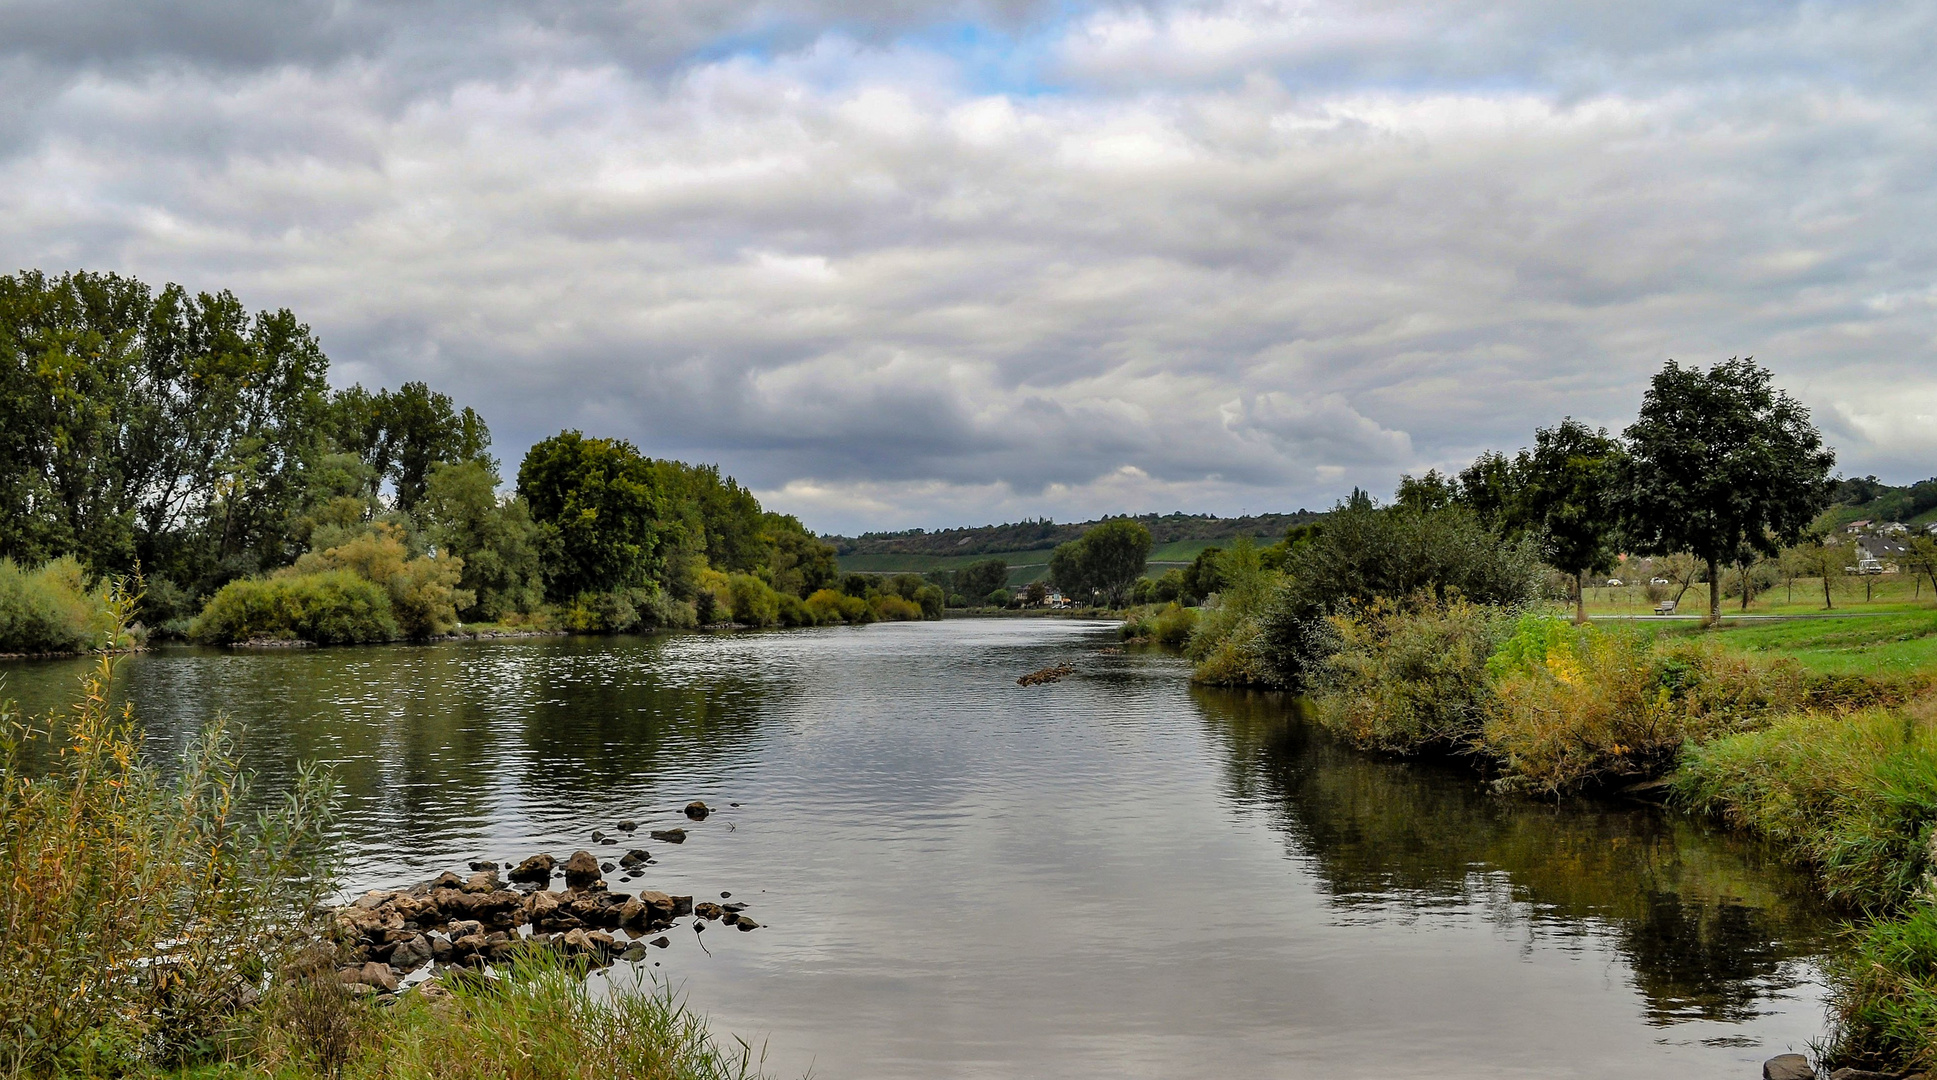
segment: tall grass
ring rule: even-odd
[[[379,1080],[747,1080],[758,1075],[756,1056],[747,1044],[736,1041],[730,1050],[713,1037],[703,1019],[687,1009],[668,985],[635,979],[600,992],[587,984],[585,967],[536,950],[495,975],[440,980],[432,993],[410,993],[394,1007],[377,1011],[351,999],[340,1003],[359,1023],[356,1038],[335,1065],[345,1078]],[[325,1070],[316,1044],[291,1025],[267,1025],[257,1041],[256,1060],[269,1071],[312,1075]]]
[[[254,995],[285,953],[303,940],[306,919],[327,885],[321,840],[332,793],[326,777],[308,771],[273,811],[250,814],[247,783],[221,725],[211,725],[171,769],[145,757],[132,711],[109,703],[115,660],[108,656],[83,683],[72,711],[33,723],[8,704],[0,710],[0,934],[0,1069],[16,1072],[48,1069],[85,1042],[118,1046],[126,1056],[170,1064],[205,1052],[222,1036],[225,1020]]]

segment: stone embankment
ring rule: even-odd
[[[715,922],[749,932],[760,925],[742,913],[746,904],[702,902],[653,890],[630,893],[610,891],[602,874],[621,865],[630,872],[650,861],[645,851],[630,851],[615,866],[581,849],[561,864],[548,854],[532,855],[501,877],[496,863],[475,863],[468,877],[449,871],[431,881],[403,890],[373,890],[333,913],[341,982],[378,992],[393,993],[417,971],[445,966],[480,967],[513,959],[522,949],[547,948],[597,964],[644,958],[649,946],[666,947],[670,941],[661,934],[689,916],[696,932]],[[702,803],[687,810],[696,821],[705,814]],[[562,876],[562,889],[550,888]]]

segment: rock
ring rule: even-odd
[[[676,827],[671,829],[650,831],[650,835],[652,839],[675,844],[681,844],[686,840],[687,835],[684,829]]]
[[[393,949],[389,958],[389,963],[392,968],[407,973],[430,961],[433,956],[433,950],[430,940],[424,935],[419,933],[401,942]]]
[[[732,895],[730,891],[722,891],[721,896],[722,899],[730,899]]]
[[[496,871],[500,869],[500,865],[497,861],[483,860],[478,861],[473,861],[468,864],[469,869],[473,871]]]
[[[631,849],[619,861],[620,866],[628,869],[649,862],[651,858],[650,853],[643,849]]]
[[[568,887],[575,889],[588,889],[600,880],[599,864],[595,857],[587,851],[581,850],[574,853],[565,864],[565,876]]]
[[[371,890],[354,902],[351,906],[360,911],[373,911],[393,899],[396,894],[377,890]]]
[[[663,949],[669,947],[670,943],[669,939],[663,935],[651,940],[649,944],[654,947]]]
[[[632,944],[626,948],[620,956],[621,959],[630,962],[636,962],[645,958],[649,954],[646,946],[642,944]]]
[[[703,919],[696,919],[693,924],[693,928],[696,933],[703,932],[707,924]]]
[[[737,925],[742,917],[736,912],[728,910],[721,915],[720,921],[725,925],[732,926]]]
[[[738,918],[737,926],[739,930],[744,932],[753,930],[759,928],[760,924],[748,917],[743,915]]]
[[[652,890],[643,890],[638,894],[637,901],[650,910],[653,917],[658,920],[671,920],[675,915],[675,906],[671,895]]]
[[[736,808],[741,807],[742,804],[738,802],[731,802],[728,806]]]
[[[618,868],[612,861],[607,861],[600,864],[600,868],[602,872],[610,873]]]
[[[432,959],[437,964],[450,964],[453,954],[453,948],[449,939],[441,938],[433,938],[429,941]]]
[[[572,930],[566,933],[561,942],[562,947],[569,953],[582,953],[590,951],[591,946],[587,936],[587,932],[581,928]]]
[[[735,902],[721,905],[724,910],[732,912],[738,912],[743,911],[749,906],[743,902]]]
[[[629,833],[634,831],[639,827],[635,821],[625,820],[618,823],[616,827],[620,830]]]
[[[1816,1074],[1805,1055],[1791,1053],[1777,1056],[1767,1060],[1763,1066],[1763,1080],[1815,1080]]]
[[[552,856],[548,854],[536,854],[519,863],[508,875],[510,881],[543,885],[549,882],[556,864]]]
[[[676,917],[691,914],[693,910],[693,898],[689,895],[685,896],[675,895],[671,897],[673,905],[672,915]]]
[[[481,923],[473,920],[454,921],[448,928],[447,933],[452,941],[474,935],[482,935],[484,931]]]
[[[358,969],[354,982],[369,986],[386,993],[393,992],[397,989],[398,980],[388,964],[373,962],[366,963]]]
[[[454,873],[446,871],[428,884],[431,890],[442,889],[460,889],[464,883],[462,879]]]
[[[714,920],[721,918],[725,912],[723,908],[718,904],[710,902],[703,902],[693,906],[693,913],[701,919]]]
[[[526,920],[536,926],[547,923],[552,920],[558,911],[564,898],[561,894],[547,891],[538,891],[530,894],[524,899],[524,909]]]
[[[705,819],[710,813],[710,809],[704,802],[696,800],[688,804],[684,809],[684,813],[688,818],[696,821]]]
[[[462,891],[466,893],[490,893],[500,888],[502,884],[495,870],[485,870],[472,874],[462,885]]]
[[[596,843],[602,843],[606,841],[606,836],[602,831],[594,830],[591,835],[592,840]]]
[[[585,939],[592,949],[602,955],[610,955],[618,952],[618,945],[615,938],[610,934],[603,931],[590,931],[585,934]]]

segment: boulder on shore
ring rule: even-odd
[[[589,851],[579,850],[570,857],[564,867],[567,886],[573,889],[587,889],[599,882],[601,874],[598,861]]]
[[[1791,1053],[1779,1055],[1765,1061],[1763,1068],[1763,1080],[1815,1080],[1816,1074],[1805,1055]]]
[[[514,869],[508,875],[510,881],[519,883],[544,884],[549,882],[556,864],[554,858],[548,854],[537,854],[525,859]]]
[[[675,844],[681,844],[687,839],[687,834],[683,828],[676,827],[668,830],[655,830],[650,833],[652,839]]]

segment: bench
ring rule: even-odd
[[[1676,612],[1677,602],[1673,600],[1664,600],[1657,604],[1654,610],[1656,615],[1670,615]]]

